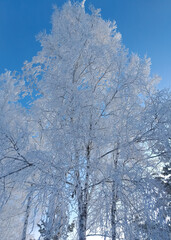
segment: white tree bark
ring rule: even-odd
[[[21,240],[26,240],[27,230],[29,217],[31,204],[31,196],[29,196],[28,199],[27,203],[25,216],[23,229],[22,236]]]
[[[80,193],[78,198],[78,202],[79,218],[79,240],[86,240],[87,221],[88,214],[88,210],[89,192],[89,178],[90,160],[91,142],[89,142],[86,149],[86,170],[85,181],[84,190],[81,186],[80,191]]]
[[[111,219],[112,235],[112,240],[116,240],[116,213],[117,209],[116,205],[117,201],[117,186],[116,181],[117,180],[113,179],[112,188],[112,197],[111,214]],[[119,154],[119,143],[117,143],[117,150],[116,155],[115,157],[113,153],[114,161],[114,173],[116,173],[117,169]],[[114,178],[116,177],[115,175]]]

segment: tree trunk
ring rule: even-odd
[[[31,197],[30,195],[27,202],[26,213],[24,223],[22,235],[22,240],[26,240],[27,229],[29,216],[30,211]]]
[[[87,212],[88,208],[89,194],[89,187],[88,189],[89,183],[89,177],[90,159],[90,155],[91,147],[90,149],[91,143],[90,141],[87,146],[86,153],[86,162],[87,160],[86,173],[84,189],[81,188],[79,194],[78,201],[79,219],[79,240],[86,240],[87,220]]]
[[[115,181],[113,181],[112,188],[112,201],[111,214],[111,218],[112,234],[112,240],[116,240],[116,205],[117,199],[116,190]]]
[[[116,210],[117,198],[118,198],[117,195],[117,184],[115,180],[115,175],[117,171],[118,162],[119,156],[119,141],[117,144],[117,148],[116,155],[113,155],[114,163],[114,176],[112,186],[112,198],[111,215],[111,219],[112,235],[112,240],[116,240],[116,212],[117,208]]]
[[[83,202],[82,206],[79,207],[82,208],[78,211],[80,212],[79,217],[79,240],[86,240],[86,231],[87,215],[87,209],[84,203]]]

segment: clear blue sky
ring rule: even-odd
[[[130,49],[130,52],[135,52],[142,57],[146,55],[152,59],[152,74],[157,74],[163,77],[159,87],[171,87],[171,0],[86,0],[86,7],[92,4],[97,8],[101,8],[101,14],[104,19],[116,20],[118,30],[122,35],[125,46]],[[0,0],[0,73],[4,72],[4,69],[15,70],[20,70],[25,60],[30,60],[40,48],[39,43],[34,39],[37,34],[45,29],[49,32],[51,27],[50,23],[52,12],[52,5],[56,3],[59,7],[66,1],[62,0]]]

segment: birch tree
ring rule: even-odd
[[[58,157],[62,163],[65,176],[64,182],[71,190],[71,196],[77,205],[78,217],[78,234],[80,240],[85,239],[88,228],[87,224],[88,220],[88,212],[91,194],[94,190],[95,186],[105,180],[102,178],[98,179],[94,176],[102,169],[97,169],[101,160],[101,155],[107,155],[108,150],[112,145],[116,150],[110,151],[114,153],[112,169],[114,169],[112,183],[112,198],[111,215],[112,239],[116,239],[116,226],[115,215],[117,199],[115,173],[117,168],[125,162],[130,162],[130,158],[135,158],[129,153],[134,150],[137,156],[137,151],[134,143],[140,130],[140,120],[139,116],[143,110],[141,106],[143,99],[154,85],[155,80],[149,78],[150,62],[148,59],[140,59],[137,55],[128,56],[127,52],[121,42],[121,38],[120,34],[116,32],[116,26],[110,22],[106,22],[102,20],[98,12],[94,11],[91,16],[85,13],[85,9],[77,3],[75,4],[67,3],[62,10],[55,9],[52,19],[52,30],[50,34],[44,34],[39,36],[40,41],[43,49],[34,57],[32,62],[28,63],[24,66],[26,78],[31,86],[36,87],[36,90],[42,95],[35,104],[36,116],[39,112],[37,121],[40,126],[40,138],[44,143],[47,151],[54,152],[53,165],[58,164]],[[127,165],[131,168],[138,160],[133,160]],[[122,154],[121,160],[122,164],[118,163],[119,154]],[[126,154],[124,149],[128,151]]]
[[[10,109],[14,106],[15,120],[11,120],[8,128],[3,133],[1,155],[2,155],[0,180],[9,179],[16,183],[21,184],[26,194],[28,202],[23,232],[23,238],[25,240],[30,211],[34,221],[36,212],[40,219],[39,226],[42,237],[46,239],[52,239],[67,240],[72,225],[72,239],[86,240],[87,236],[98,235],[114,240],[123,239],[151,239],[149,240],[168,239],[167,231],[164,220],[160,217],[163,212],[157,205],[158,193],[153,174],[163,157],[170,158],[170,116],[167,112],[169,101],[166,92],[162,94],[156,92],[157,77],[150,78],[150,60],[146,57],[142,59],[135,54],[131,54],[122,44],[121,34],[117,32],[115,22],[105,21],[101,18],[99,10],[92,9],[91,14],[85,13],[84,2],[72,4],[69,0],[60,10],[55,8],[52,17],[52,29],[49,34],[43,33],[38,36],[42,49],[33,58],[31,62],[25,62],[20,78],[23,82],[22,88],[15,90],[10,87],[10,96],[15,93],[18,97],[13,105],[6,101],[7,105]],[[27,111],[22,112],[16,106],[23,94],[34,97]],[[3,116],[8,121],[12,117]],[[158,229],[152,225],[160,226]],[[19,127],[17,121],[21,122]],[[16,83],[16,87],[21,85]],[[3,102],[1,106],[6,106]]]
[[[0,235],[1,239],[18,239],[21,235],[22,231],[25,231],[24,235],[26,234],[27,223],[25,222],[25,226],[23,226],[23,218],[25,220],[25,205],[23,204],[26,194],[24,190],[24,186],[23,181],[29,176],[29,171],[24,171],[32,165],[32,164],[28,162],[24,156],[25,156],[28,141],[26,135],[27,128],[27,124],[25,112],[22,108],[19,103],[21,95],[22,95],[23,83],[21,80],[19,83],[18,75],[9,71],[4,72],[6,73],[0,75],[0,107],[1,111],[0,122],[0,192],[1,196],[0,205],[1,212],[0,210],[1,228]],[[26,236],[22,236],[22,239],[26,239]]]

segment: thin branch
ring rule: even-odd
[[[30,163],[30,164],[21,168],[11,172],[0,177],[0,179],[2,179],[9,176],[19,172],[29,167],[34,166],[34,165]]]

